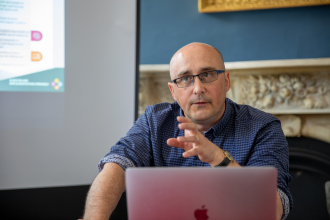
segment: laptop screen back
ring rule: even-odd
[[[202,220],[211,219],[236,219],[271,220],[275,219],[276,211],[277,171],[274,167],[255,167],[233,168],[191,168],[131,168],[126,171],[126,189],[128,212],[129,220],[134,220],[191,219]]]

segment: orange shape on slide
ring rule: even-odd
[[[31,54],[31,61],[40,61],[42,58],[42,54],[40,52],[36,52],[32,51]]]

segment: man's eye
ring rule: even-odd
[[[182,78],[183,82],[186,82],[190,80],[190,77],[186,77]]]
[[[211,74],[210,72],[207,72],[203,74],[204,77],[208,77],[212,75]]]

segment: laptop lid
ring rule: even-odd
[[[190,219],[194,220],[219,219],[232,219],[275,220],[276,216],[277,170],[273,167],[255,167],[233,168],[202,168],[191,167],[187,168],[130,168],[126,170],[126,189],[128,213],[129,220],[161,220]]]

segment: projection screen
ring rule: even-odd
[[[99,161],[121,137],[125,135],[134,122],[136,101],[137,52],[137,0],[114,1],[102,0],[98,1],[82,0],[0,0],[0,190],[11,189],[76,185],[90,184],[98,173],[97,166]]]

